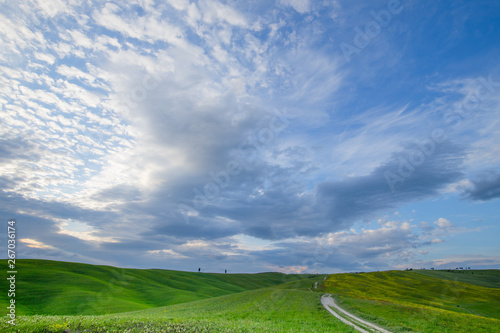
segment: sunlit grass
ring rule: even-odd
[[[358,315],[396,332],[412,331],[417,332],[500,332],[500,289],[484,287],[468,283],[435,277],[430,274],[415,272],[390,271],[359,274],[337,274],[329,276],[321,290],[334,294],[342,306]],[[474,278],[467,277],[467,281]]]
[[[4,324],[1,331],[12,332],[18,329],[22,332],[62,332],[66,331],[95,332],[355,332],[352,328],[338,321],[323,308],[320,302],[321,293],[315,293],[304,289],[302,285],[308,285],[316,279],[309,279],[300,283],[288,283],[288,287],[297,289],[267,288],[203,300],[140,311],[100,316],[26,316],[18,318],[18,324],[15,329]]]
[[[16,304],[17,314],[36,314],[18,316],[15,328],[7,323],[5,316],[0,326],[0,332],[218,332],[354,332],[353,328],[342,323],[329,314],[320,303],[321,293],[309,291],[316,281],[321,281],[320,291],[332,293],[342,306],[357,315],[395,332],[500,332],[500,289],[495,287],[500,279],[500,271],[470,271],[458,273],[431,271],[397,271],[360,274],[334,274],[324,281],[322,275],[289,275],[277,273],[251,274],[216,274],[155,270],[123,270],[111,267],[36,260],[22,260],[18,266]],[[0,296],[1,304],[6,304],[6,293]]]
[[[78,314],[97,315],[139,310],[187,302],[268,287],[303,278],[303,275],[289,275],[278,273],[244,274],[215,274],[162,270],[121,269],[108,266],[101,266],[43,260],[25,260],[16,260],[18,271],[16,285],[16,310],[18,315],[50,314],[55,315],[74,315]],[[9,300],[7,292],[0,294],[0,306],[4,308],[8,305]],[[0,290],[8,290],[8,281],[3,278],[0,282]],[[7,267],[6,260],[0,260],[0,265]]]
[[[320,301],[321,294],[309,291],[314,282],[324,280],[322,275],[302,275],[274,273],[252,274],[211,274],[156,270],[122,270],[111,267],[36,260],[23,260],[18,263],[18,273],[16,304],[18,315],[24,313],[36,315],[19,316],[15,328],[7,323],[5,317],[0,326],[0,332],[201,332],[354,332],[351,328],[338,321],[322,308]],[[83,309],[82,313],[91,315],[73,315]],[[56,313],[63,315],[49,315]]]

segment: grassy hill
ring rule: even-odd
[[[40,332],[73,332],[78,329],[82,332],[236,332],[279,332],[335,332],[356,333],[354,329],[337,320],[324,309],[320,302],[320,294],[305,290],[297,289],[284,289],[266,288],[257,290],[153,309],[133,312],[100,316],[52,316],[20,317],[16,328],[36,333]],[[15,332],[11,327],[4,326],[5,332]]]
[[[449,272],[445,271],[394,271],[353,274],[333,274],[323,281],[324,275],[288,275],[277,273],[247,274],[212,274],[159,270],[120,269],[112,267],[40,260],[21,260],[16,262],[18,270],[16,304],[17,314],[30,314],[18,317],[18,325],[14,327],[0,321],[0,331],[5,332],[191,332],[354,332],[353,328],[342,323],[329,314],[321,305],[320,298],[324,292],[332,293],[340,305],[357,315],[395,332],[500,332],[500,271],[496,270]],[[0,293],[0,306],[7,305],[6,293]],[[320,282],[319,292],[311,292],[312,284]],[[0,287],[7,289],[6,280],[0,282]]]
[[[17,271],[16,294],[17,315],[43,314],[48,315],[97,314],[114,313],[139,310],[193,301],[272,286],[304,278],[299,275],[287,275],[278,273],[242,274],[214,274],[161,270],[120,269],[115,267],[43,260],[25,260],[16,260]],[[6,293],[0,293],[0,307],[7,306],[8,298]],[[0,279],[0,290],[8,290],[7,279]],[[7,267],[6,260],[1,260],[0,265]]]
[[[40,314],[51,314],[56,311],[60,313],[72,314],[79,309],[73,305],[83,299],[84,309],[90,308],[95,313],[130,307],[150,307],[146,310],[99,315],[32,315],[18,317],[16,328],[4,322],[0,323],[0,332],[30,331],[29,332],[224,332],[355,332],[352,328],[340,322],[325,311],[320,302],[320,294],[309,290],[315,282],[324,280],[325,275],[288,275],[277,273],[245,274],[211,274],[156,270],[122,270],[112,267],[37,260],[23,260],[18,263],[18,302],[24,304],[24,308]],[[157,307],[160,302],[170,302],[174,305]],[[91,300],[97,300],[96,306],[91,304]],[[85,295],[92,295],[89,302]]]
[[[388,271],[357,274],[340,274],[330,275],[321,288],[322,291],[334,294],[341,306],[354,313],[394,332],[500,332],[500,289],[483,286],[497,286],[500,276],[498,271],[467,271],[471,274],[463,274],[439,271]]]
[[[448,280],[468,283],[480,286],[491,288],[500,288],[500,270],[414,270],[413,272],[432,277]]]

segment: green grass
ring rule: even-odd
[[[480,271],[475,271],[467,277],[462,278],[458,281],[454,281],[451,276],[458,273],[444,272],[450,275],[446,275],[441,272],[415,271],[391,271],[357,274],[338,274],[332,275],[325,281],[320,290],[334,294],[340,305],[360,316],[395,332],[500,332],[500,289],[484,287],[478,284],[497,285],[494,276],[499,272],[491,271],[485,272],[486,278],[481,278]],[[477,279],[472,278],[478,275]]]
[[[0,323],[0,332],[245,332],[354,332],[353,328],[338,321],[322,307],[320,300],[322,293],[309,291],[315,281],[323,281],[324,275],[288,275],[277,273],[247,274],[211,274],[162,270],[139,270],[40,260],[18,260],[17,265],[16,297],[17,327],[6,324],[7,316]],[[490,270],[458,273],[439,271],[396,271],[356,274],[337,274],[329,276],[320,286],[319,291],[332,293],[342,306],[357,315],[395,332],[500,332],[500,271]],[[7,292],[0,294],[0,306],[7,306]],[[7,280],[1,280],[0,287],[8,291]],[[7,266],[3,259],[0,263]]]
[[[188,318],[205,322],[223,323],[239,330],[251,332],[355,332],[352,328],[338,321],[323,308],[320,301],[321,294],[299,289],[266,288],[247,292],[210,299],[139,312],[126,314],[128,318],[141,317],[145,315],[161,316],[175,321],[184,318]]]
[[[414,270],[413,272],[428,276],[435,277],[448,280],[468,283],[480,286],[492,288],[500,288],[500,270],[433,270]]]
[[[89,315],[119,313],[193,301],[272,286],[304,278],[299,275],[287,275],[279,273],[244,274],[214,274],[161,270],[118,269],[114,267],[42,260],[26,260],[15,261],[18,271],[16,285],[16,309],[18,315],[62,315],[85,314]],[[8,293],[3,291],[0,295],[0,305],[3,309],[8,303]],[[0,290],[8,291],[8,280],[0,279]],[[7,267],[6,260],[0,260],[0,266]]]
[[[17,326],[13,327],[4,321],[0,325],[0,331],[7,332],[166,332],[355,332],[352,328],[338,321],[323,308],[320,302],[321,294],[309,291],[314,282],[322,280],[325,275],[286,275],[275,273],[231,275],[204,274],[168,271],[172,277],[187,274],[194,290],[212,290],[202,286],[223,283],[241,288],[256,288],[265,284],[274,286],[259,289],[161,307],[138,311],[96,316],[49,316],[43,315],[21,316],[17,318]],[[113,269],[77,264],[71,265],[51,262],[57,269],[58,274],[64,271],[63,267],[70,267],[72,272],[77,271],[81,274],[92,273],[92,282],[100,281],[99,274],[94,274],[92,267],[97,271]],[[158,274],[166,273],[161,271],[148,272],[133,270],[135,274],[150,278],[149,273]],[[64,293],[60,293],[57,298],[67,303],[64,299]],[[77,276],[80,282],[86,280],[81,276]]]
[[[142,311],[99,316],[30,316],[20,317],[15,329],[5,324],[0,327],[1,332],[14,332],[18,329],[22,332],[44,333],[49,332],[74,332],[78,330],[82,332],[305,332],[344,332],[355,333],[354,329],[338,321],[323,308],[320,302],[320,294],[301,290],[274,289],[269,288],[186,303]]]

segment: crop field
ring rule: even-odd
[[[215,274],[158,270],[124,270],[111,267],[37,260],[23,260],[18,263],[19,273],[17,303],[17,324],[14,328],[4,320],[0,325],[0,332],[242,332],[356,332],[353,328],[339,321],[324,309],[319,299],[325,293],[331,293],[340,305],[350,312],[394,332],[500,332],[500,290],[497,286],[500,279],[500,271],[464,271],[460,273],[441,271],[395,271],[353,274],[336,274],[328,276],[320,275],[268,273],[256,274]],[[7,302],[2,298],[2,307]],[[317,289],[312,287],[319,282]]]
[[[500,332],[500,289],[495,287],[499,280],[499,271],[464,271],[457,273],[442,271],[422,271],[395,271],[353,274],[340,274],[330,275],[321,288],[322,291],[332,293],[343,308],[394,332]]]

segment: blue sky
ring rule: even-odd
[[[0,214],[3,220],[17,218],[18,258],[38,258],[142,268],[242,272],[340,272],[432,267],[499,268],[500,124],[500,4],[496,1],[449,1],[445,2],[305,0],[251,1],[182,0],[90,1],[34,1],[0,2],[0,97],[2,120],[0,124]]]

